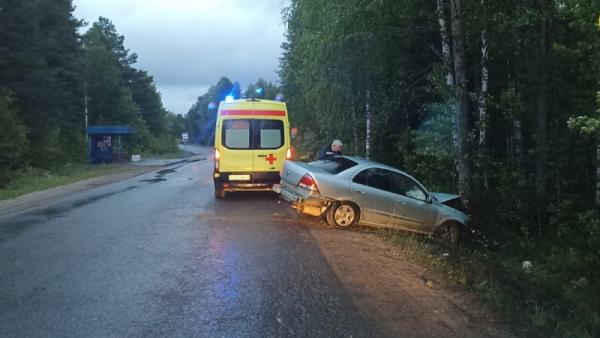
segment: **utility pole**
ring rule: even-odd
[[[89,136],[87,132],[88,124],[88,106],[87,87],[87,82],[84,82],[84,109],[85,125],[86,145],[87,152],[89,153],[90,149],[90,143]]]
[[[365,151],[365,157],[366,159],[370,159],[371,147],[371,128],[372,116],[370,104],[370,94],[368,89],[366,92],[366,102],[365,106],[366,114],[366,130]]]

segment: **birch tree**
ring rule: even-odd
[[[452,71],[452,62],[450,52],[449,38],[448,36],[446,22],[445,5],[444,0],[436,0],[436,14],[437,14],[440,33],[441,43],[441,49],[444,65],[446,69],[447,73],[446,78],[446,83],[449,87],[454,85],[454,77]]]
[[[471,188],[471,163],[469,145],[469,132],[470,120],[467,93],[467,84],[465,64],[464,36],[462,26],[462,7],[461,0],[450,0],[451,12],[451,23],[454,63],[455,87],[455,94],[457,99],[456,124],[458,140],[457,149],[457,161],[458,183],[459,192],[468,206],[470,204]]]

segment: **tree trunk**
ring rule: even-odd
[[[523,174],[523,161],[522,140],[521,123],[519,119],[513,117],[512,126],[512,134],[513,144],[512,155],[514,158],[514,163],[516,168],[519,175],[518,181],[517,183],[519,188],[523,188],[526,182],[525,182]]]
[[[480,165],[482,168],[483,183],[485,190],[489,189],[488,165],[487,136],[488,121],[487,110],[488,76],[488,46],[485,28],[481,33],[481,77],[478,101],[479,117],[479,141]],[[484,5],[484,1],[482,0],[482,6]]]
[[[371,147],[371,126],[372,118],[370,104],[370,95],[368,89],[366,92],[366,102],[365,106],[366,114],[366,129],[365,150],[365,157],[366,159],[370,159]]]
[[[548,159],[547,150],[547,128],[548,106],[548,66],[547,29],[547,16],[548,0],[540,0],[541,11],[543,15],[541,19],[539,46],[540,54],[538,64],[539,84],[537,104],[538,109],[536,119],[536,180],[538,227],[538,240],[542,240],[542,228],[546,221],[545,211],[546,207],[547,191],[547,163]]]
[[[599,142],[596,146],[596,185],[595,183],[596,191],[596,206],[600,206],[600,144]]]
[[[444,66],[447,72],[446,81],[447,86],[454,87],[453,62],[451,56],[449,39],[448,34],[445,17],[446,17],[445,8],[445,0],[436,0],[436,12],[438,16],[438,20],[441,40],[441,47]],[[452,130],[452,144],[456,152],[458,148],[458,138],[456,114],[456,102],[455,98],[451,98],[449,102],[449,109],[451,114],[453,114],[452,119],[454,126]],[[458,168],[458,158],[455,154],[455,159],[454,163],[456,168]]]
[[[353,101],[352,108],[352,122],[353,142],[353,150],[355,155],[358,155],[358,135],[356,119],[356,107]]]
[[[536,186],[539,197],[545,196],[546,192],[547,164],[547,117],[548,113],[547,94],[547,79],[545,67],[542,64],[540,68],[539,85],[539,91],[537,103],[538,110],[536,122],[537,155],[536,164]],[[545,19],[543,19],[540,43],[541,51],[541,59],[545,60],[547,56],[546,41],[546,24]]]
[[[485,148],[486,144],[487,116],[487,103],[486,99],[488,90],[488,68],[487,64],[488,60],[488,48],[485,29],[481,34],[481,80],[479,96],[478,100],[479,112],[479,144],[480,148]]]
[[[450,51],[449,41],[446,24],[445,18],[444,7],[444,0],[436,0],[436,11],[437,13],[441,39],[442,53],[444,64],[447,70],[446,83],[449,87],[454,85],[454,77],[452,71],[451,64],[452,66]]]
[[[522,170],[522,145],[521,122],[517,118],[513,118],[512,125],[513,150],[514,162],[516,165],[517,169]]]
[[[469,129],[470,123],[466,88],[465,65],[464,37],[462,29],[461,17],[462,13],[461,0],[451,0],[451,21],[454,62],[455,86],[456,96],[458,104],[456,112],[456,124],[458,140],[457,154],[458,158],[457,165],[458,177],[459,181],[458,184],[459,192],[467,206],[470,204],[471,186],[470,178],[471,176],[469,142]]]

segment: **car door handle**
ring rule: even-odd
[[[262,155],[257,155],[257,157],[266,157],[268,156],[264,154]]]
[[[401,200],[396,200],[396,202],[402,205],[406,205],[406,202],[405,202]]]
[[[360,190],[356,190],[354,191],[360,194],[365,194],[365,192]]]

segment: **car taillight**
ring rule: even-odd
[[[292,158],[292,152],[291,148],[288,148],[286,154],[286,160],[292,160],[293,156]]]
[[[303,187],[310,190],[318,192],[318,187],[312,176],[308,174],[305,174],[300,180],[298,183],[298,186]]]
[[[219,171],[220,153],[218,149],[215,148],[214,159],[215,172],[219,172]]]

